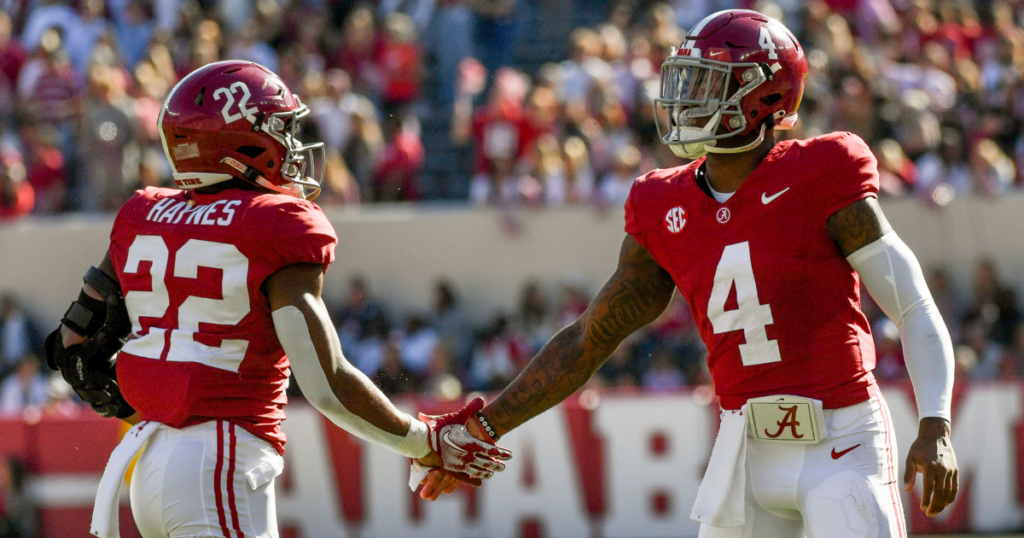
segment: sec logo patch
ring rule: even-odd
[[[669,210],[665,218],[666,227],[670,233],[676,234],[682,231],[687,221],[685,209],[680,205]]]

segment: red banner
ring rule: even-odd
[[[408,461],[388,451],[364,444],[330,423],[304,402],[288,406],[286,472],[277,481],[277,508],[283,538],[456,536],[589,538],[697,536],[697,525],[688,518],[717,429],[717,409],[705,391],[666,394],[625,394],[586,392],[522,426],[501,440],[517,454],[507,470],[478,489],[465,488],[435,503],[422,502],[407,489]],[[925,518],[918,507],[920,489],[903,497],[909,530],[914,533],[1011,531],[1024,526],[1024,383],[985,383],[959,386],[955,396],[953,441],[962,473],[959,499],[938,518]],[[118,421],[102,419],[87,409],[68,414],[0,420],[0,454],[21,459],[32,473],[27,488],[40,507],[42,537],[87,538],[92,499],[106,460],[123,430]],[[908,386],[890,385],[883,390],[895,421],[901,463],[916,433],[916,409]],[[125,494],[122,498],[122,536],[137,537]],[[448,411],[453,405],[410,400],[406,404],[431,412]]]

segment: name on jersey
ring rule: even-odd
[[[179,223],[209,226],[213,225],[228,226],[232,223],[235,213],[234,207],[242,203],[238,200],[220,200],[211,204],[197,205],[191,202],[176,200],[172,198],[163,198],[152,207],[146,218],[147,221],[158,223],[178,224]]]

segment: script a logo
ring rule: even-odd
[[[665,218],[666,227],[670,233],[676,234],[682,231],[687,221],[685,209],[680,205],[669,210]]]
[[[787,412],[781,421],[777,421],[778,431],[774,434],[768,433],[767,428],[764,432],[768,437],[774,439],[779,437],[787,426],[791,429],[791,435],[797,439],[804,437],[796,431],[800,424],[800,422],[796,420],[797,409],[796,405],[787,408],[780,405],[779,409]]]

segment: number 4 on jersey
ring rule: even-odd
[[[782,361],[777,340],[768,340],[765,327],[774,323],[770,305],[759,303],[748,241],[727,246],[724,250],[716,270],[713,287],[708,304],[708,317],[712,324],[715,335],[743,329],[746,343],[738,345],[743,365],[749,366]],[[738,308],[726,311],[724,306],[735,283]]]

